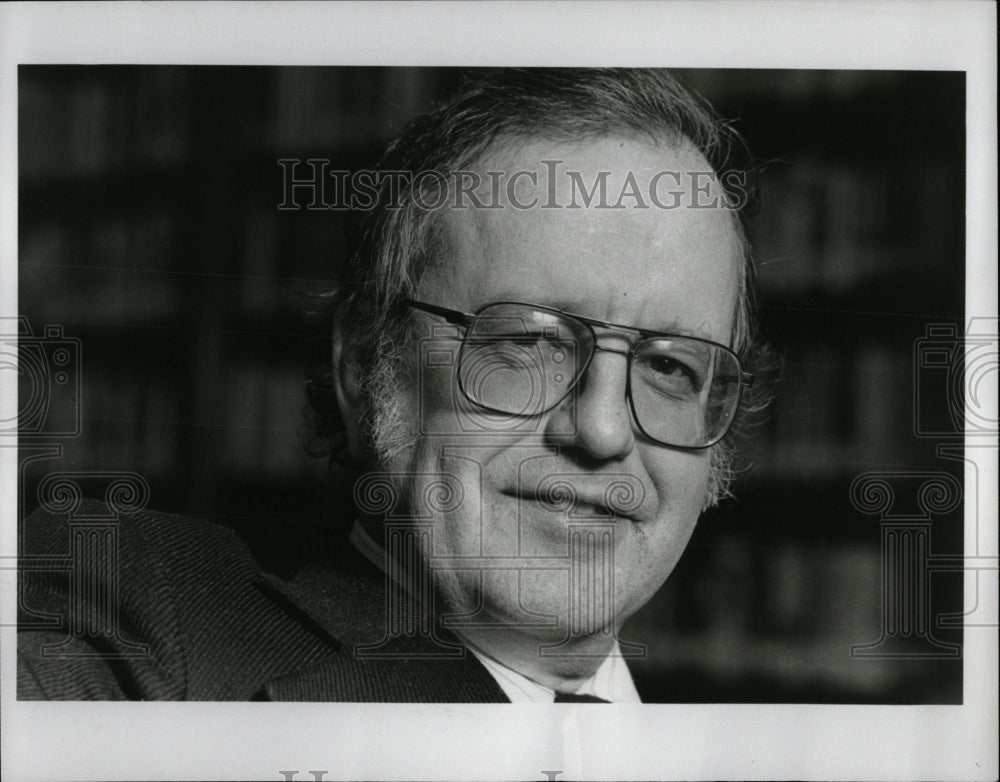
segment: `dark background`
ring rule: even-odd
[[[303,385],[313,354],[301,314],[315,291],[336,284],[345,253],[345,213],[282,209],[282,158],[326,158],[331,169],[369,168],[407,119],[453,88],[461,73],[453,69],[21,66],[19,82],[19,306],[37,338],[39,365],[53,372],[44,408],[26,409],[36,381],[25,373],[21,385],[22,518],[36,506],[37,481],[53,470],[133,471],[151,484],[150,506],[213,518],[238,528],[262,555],[280,560],[300,533],[339,515],[323,461],[304,454]],[[774,405],[744,449],[735,500],[704,516],[678,569],[654,600],[627,625],[621,637],[648,644],[648,657],[632,663],[637,681],[659,700],[705,702],[961,703],[961,659],[941,657],[962,640],[960,630],[937,627],[940,614],[961,610],[961,575],[939,571],[929,581],[929,599],[913,609],[926,624],[886,631],[896,609],[882,604],[884,567],[881,517],[855,508],[849,492],[853,479],[870,472],[945,471],[962,480],[961,462],[936,457],[937,444],[959,442],[948,404],[961,404],[946,369],[923,367],[918,356],[929,325],[949,325],[962,334],[964,290],[964,77],[962,73],[714,70],[677,72],[739,128],[762,163],[762,210],[753,228],[760,257],[762,333],[784,359]],[[962,554],[961,505],[953,512],[930,515],[929,550],[934,556]],[[893,478],[902,519],[920,516],[911,479]],[[80,340],[62,382],[53,361],[66,337]],[[852,655],[851,648],[883,639],[882,657]],[[63,444],[58,458],[45,458],[44,443]],[[43,331],[61,325],[63,337]]]

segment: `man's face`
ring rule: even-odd
[[[564,638],[571,604],[592,613],[613,580],[613,606],[596,612],[616,628],[651,597],[675,566],[694,528],[709,489],[710,456],[708,450],[683,450],[660,445],[643,436],[632,421],[626,397],[627,359],[619,353],[597,352],[577,389],[552,411],[519,421],[480,410],[457,392],[454,381],[458,346],[440,318],[420,313],[408,407],[414,420],[414,447],[399,454],[389,468],[409,473],[410,507],[425,515],[433,532],[421,555],[432,567],[448,613],[473,612],[473,619],[452,626],[473,643],[515,667],[538,646]],[[607,322],[701,337],[728,345],[733,325],[741,260],[733,215],[722,208],[689,208],[693,199],[706,204],[719,190],[693,195],[690,173],[711,171],[703,157],[691,148],[654,147],[618,138],[573,144],[533,141],[485,160],[481,170],[540,171],[537,188],[523,178],[518,203],[545,202],[550,186],[542,160],[561,160],[554,183],[557,204],[570,204],[574,197],[569,171],[577,171],[588,189],[607,170],[607,202],[614,203],[630,171],[643,190],[659,170],[680,173],[660,180],[660,202],[668,203],[667,190],[686,192],[675,209],[641,208],[629,197],[621,209],[597,208],[518,208],[447,210],[442,216],[442,248],[419,284],[418,300],[470,313],[491,302],[516,301],[545,305]],[[636,336],[597,329],[598,345],[626,351]],[[541,494],[560,482],[576,493],[576,504],[545,502]],[[605,493],[616,481],[625,492],[621,509],[609,504]],[[434,485],[443,478],[457,492],[435,503]],[[590,651],[605,653],[610,642],[605,634]],[[570,545],[571,528],[585,544]],[[588,529],[611,533],[587,537]]]

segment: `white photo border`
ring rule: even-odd
[[[963,706],[649,705],[586,709],[532,705],[474,706],[289,703],[17,703],[15,661],[17,450],[0,447],[0,595],[0,616],[3,776],[8,779],[285,779],[295,769],[294,779],[353,779],[547,779],[546,771],[561,771],[557,779],[995,779],[997,775],[997,628],[966,628]],[[997,315],[996,6],[990,2],[419,3],[12,3],[0,10],[0,315],[17,314],[17,65],[55,63],[345,65],[616,65],[631,66],[939,70],[967,72],[967,316]],[[976,514],[987,529],[978,539],[980,553],[997,554],[996,442],[978,453],[979,476],[992,476],[993,485],[966,509],[966,551],[974,550]],[[981,572],[978,597],[989,616],[997,617],[997,571]],[[966,581],[966,606],[976,598],[975,587]],[[995,374],[991,402],[996,410]]]

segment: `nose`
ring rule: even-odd
[[[577,447],[594,459],[603,460],[615,460],[623,458],[631,452],[635,443],[631,417],[626,397],[627,369],[627,352],[598,346],[587,370],[569,395],[550,416],[546,426],[546,433],[554,444]]]

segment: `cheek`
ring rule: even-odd
[[[489,449],[473,445],[468,439],[452,435],[421,437],[411,464],[409,501],[410,517],[419,524],[424,524],[430,533],[432,555],[449,557],[512,556],[511,545],[516,550],[516,528],[506,516],[495,517],[491,512],[492,494],[486,472],[492,453]]]
[[[419,433],[430,436],[459,435],[463,437],[451,439],[455,444],[464,443],[468,435],[487,435],[497,432],[505,433],[505,427],[509,427],[509,417],[494,416],[469,402],[461,391],[457,380],[455,363],[459,352],[452,342],[449,347],[427,350],[421,357],[422,363],[413,369],[416,405],[415,418]]]
[[[656,490],[659,507],[659,517],[661,521],[691,516],[697,519],[710,486],[711,459],[709,451],[683,451],[655,446],[641,449],[641,457],[649,478]]]
[[[628,548],[627,553],[616,562],[616,578],[619,585],[619,609],[624,619],[644,605],[669,576],[681,557],[698,521],[709,484],[709,460],[707,452],[688,453],[657,449],[657,453],[644,460],[650,478],[657,492],[658,508],[656,522],[643,530]]]
[[[699,519],[710,484],[710,456],[708,452],[684,452],[656,449],[658,453],[651,455],[646,465],[651,480],[657,491],[658,507],[656,524],[646,532],[646,544],[641,547],[645,559],[644,568],[648,577],[654,580],[665,578],[679,559]]]
[[[415,410],[417,430],[422,434],[446,433],[457,430],[453,389],[454,362],[457,358],[457,350],[450,346],[447,347],[424,343],[416,365],[412,369],[416,401]]]

